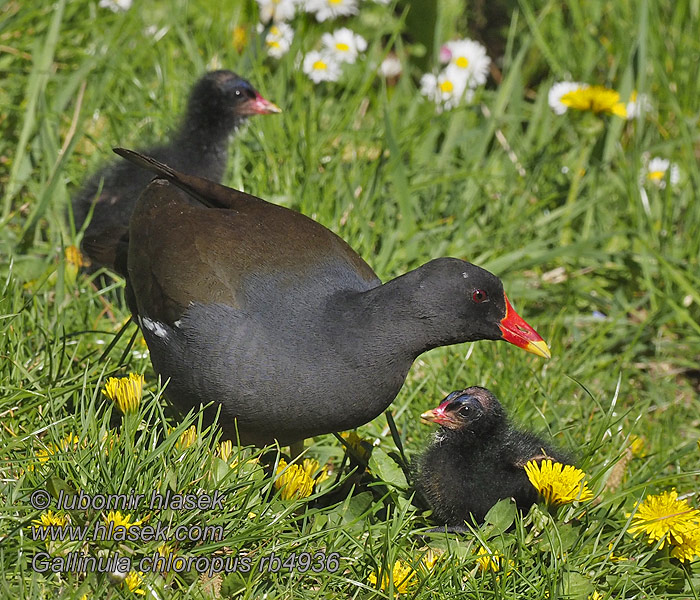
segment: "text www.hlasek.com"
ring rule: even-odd
[[[97,523],[80,526],[62,525],[40,525],[31,527],[32,539],[36,541],[71,541],[75,542],[94,541],[141,541],[145,542],[156,541],[168,541],[172,540],[197,542],[204,541],[221,541],[224,536],[224,528],[220,525],[199,526],[195,525],[181,525],[173,528],[168,523],[160,522],[155,525],[140,525],[132,524],[127,527],[110,522],[107,524]]]

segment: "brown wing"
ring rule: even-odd
[[[221,303],[240,308],[252,306],[256,303],[326,295],[342,289],[364,291],[380,283],[373,271],[344,241],[322,225],[296,212],[198,177],[185,176],[169,169],[168,180],[156,179],[150,184],[139,199],[130,224],[128,265],[129,279],[136,298],[139,313],[170,323],[175,322],[192,302]],[[225,208],[208,208],[214,204]]]

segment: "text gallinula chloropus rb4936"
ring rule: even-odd
[[[246,443],[265,444],[277,439],[280,444],[290,444],[315,435],[350,429],[370,421],[386,409],[398,393],[416,356],[432,348],[466,341],[503,339],[540,356],[550,356],[546,343],[511,307],[499,278],[483,269],[456,258],[439,258],[384,284],[364,261],[337,235],[304,215],[196,176],[186,175],[128,150],[114,151],[159,175],[140,197],[131,219],[128,270],[132,311],[137,314],[156,373],[170,380],[165,394],[183,410],[214,401],[221,409],[220,424],[228,436]]]
[[[263,98],[249,82],[230,71],[218,70],[206,74],[197,81],[191,92],[183,122],[168,144],[149,149],[145,153],[176,168],[214,180],[219,182],[225,172],[230,135],[252,115],[281,112],[277,106]],[[152,177],[148,172],[127,162],[121,162],[107,166],[91,177],[73,201],[73,210],[76,227],[81,228],[89,212],[92,203],[96,201],[92,218],[84,234],[82,248],[95,264],[109,267],[125,277],[128,227],[129,220],[138,197]]]

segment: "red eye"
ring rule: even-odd
[[[473,292],[472,297],[473,301],[476,303],[481,303],[487,301],[488,299],[487,293],[484,290],[478,289]]]

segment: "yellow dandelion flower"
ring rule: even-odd
[[[68,515],[61,513],[56,513],[51,510],[48,510],[38,516],[40,517],[31,521],[39,526],[46,527],[53,526],[62,527],[68,524],[69,520]]]
[[[417,572],[409,565],[401,560],[397,560],[394,564],[392,569],[391,578],[395,592],[398,594],[404,594],[409,593],[409,588],[417,583]],[[389,572],[380,572],[379,577],[372,572],[368,577],[368,582],[375,586],[380,582],[379,587],[382,591],[388,590],[390,586],[390,577]]]
[[[132,516],[128,514],[124,515],[119,511],[109,511],[105,517],[103,514],[103,519],[108,527],[110,523],[113,523],[115,529],[117,526],[121,526],[128,530],[133,526],[139,525],[144,521],[140,520],[132,522]]]
[[[236,25],[238,26],[234,26],[232,34],[233,47],[239,54],[243,52],[247,45],[248,41],[248,35],[247,31],[244,27]]]
[[[609,560],[615,562],[621,561],[628,560],[626,557],[617,555],[614,554],[614,546],[613,542],[608,543],[608,548],[609,552],[606,557]]]
[[[495,572],[500,570],[503,559],[504,558],[502,554],[496,551],[492,551],[485,546],[481,546],[477,552],[477,564],[481,572],[485,572],[490,570]]]
[[[700,557],[700,521],[696,521],[693,528],[682,536],[682,540],[674,545],[671,551],[671,555],[683,562],[692,562],[696,557]]]
[[[584,480],[585,473],[572,465],[567,465],[547,459],[540,462],[536,461],[529,461],[524,468],[531,483],[538,491],[548,504],[559,505],[567,504],[576,501],[584,501],[592,498],[593,494]]]
[[[65,248],[64,253],[65,260],[68,264],[79,268],[90,264],[90,262],[85,259],[78,248],[75,246],[71,245]]]
[[[585,85],[570,91],[561,96],[560,102],[567,107],[582,111],[590,111],[596,113],[601,113],[612,114],[623,118],[627,118],[627,109],[625,103],[621,102],[619,93],[614,90],[599,85],[591,86]]]
[[[188,448],[194,444],[197,438],[197,433],[196,426],[192,425],[181,434],[176,444],[176,448],[180,450],[184,450]]]
[[[303,470],[309,477],[313,479],[315,485],[319,484],[329,478],[328,469],[327,465],[321,466],[318,460],[311,458],[303,459],[302,466]]]
[[[312,458],[308,458],[303,460],[302,467],[305,473],[312,479],[316,473],[320,470],[320,464],[318,460]]]
[[[104,431],[101,437],[100,444],[104,449],[105,454],[108,454],[115,446],[119,440],[119,435],[115,431],[110,429],[111,430]]]
[[[442,554],[431,547],[421,559],[421,564],[427,569],[425,570],[431,571],[440,558]]]
[[[601,600],[603,599],[603,595],[601,594],[596,590],[589,596],[590,600]]]
[[[224,462],[228,462],[231,457],[233,450],[232,440],[226,440],[218,443],[218,455]]]
[[[648,535],[648,541],[651,544],[661,540],[661,549],[668,543],[680,545],[687,536],[698,529],[698,521],[700,521],[700,511],[691,507],[685,499],[679,501],[677,491],[674,489],[658,495],[648,495],[646,499],[638,505],[633,517],[629,532],[634,535],[641,533]]]
[[[365,463],[369,461],[372,446],[370,442],[362,438],[354,431],[350,431],[341,433],[341,436],[353,451],[351,455],[354,458],[358,459]]]
[[[174,551],[170,544],[166,543],[161,543],[157,548],[157,553],[161,556],[166,558],[172,554],[174,554]]]
[[[135,594],[140,595],[145,595],[146,592],[140,587],[143,582],[144,574],[140,572],[131,571],[125,578],[123,583],[129,591]]]
[[[102,392],[116,404],[117,408],[124,414],[128,414],[135,413],[138,409],[141,400],[144,381],[143,375],[130,373],[128,377],[116,378],[112,377],[108,379]]]
[[[277,478],[274,484],[276,488],[281,490],[281,498],[284,500],[290,500],[296,498],[305,498],[311,495],[313,489],[314,481],[306,472],[302,466],[295,464],[288,465],[285,460],[280,460],[276,472]]]
[[[35,457],[38,459],[40,463],[44,463],[48,461],[50,455],[53,455],[55,452],[55,448],[52,444],[49,447],[40,449],[35,452]]]
[[[70,450],[77,450],[79,445],[80,438],[75,434],[71,432],[59,441],[55,446],[55,451],[61,451],[66,452]]]
[[[636,435],[630,435],[629,439],[630,443],[629,448],[633,455],[637,457],[646,457],[646,450],[644,438],[640,437]]]

